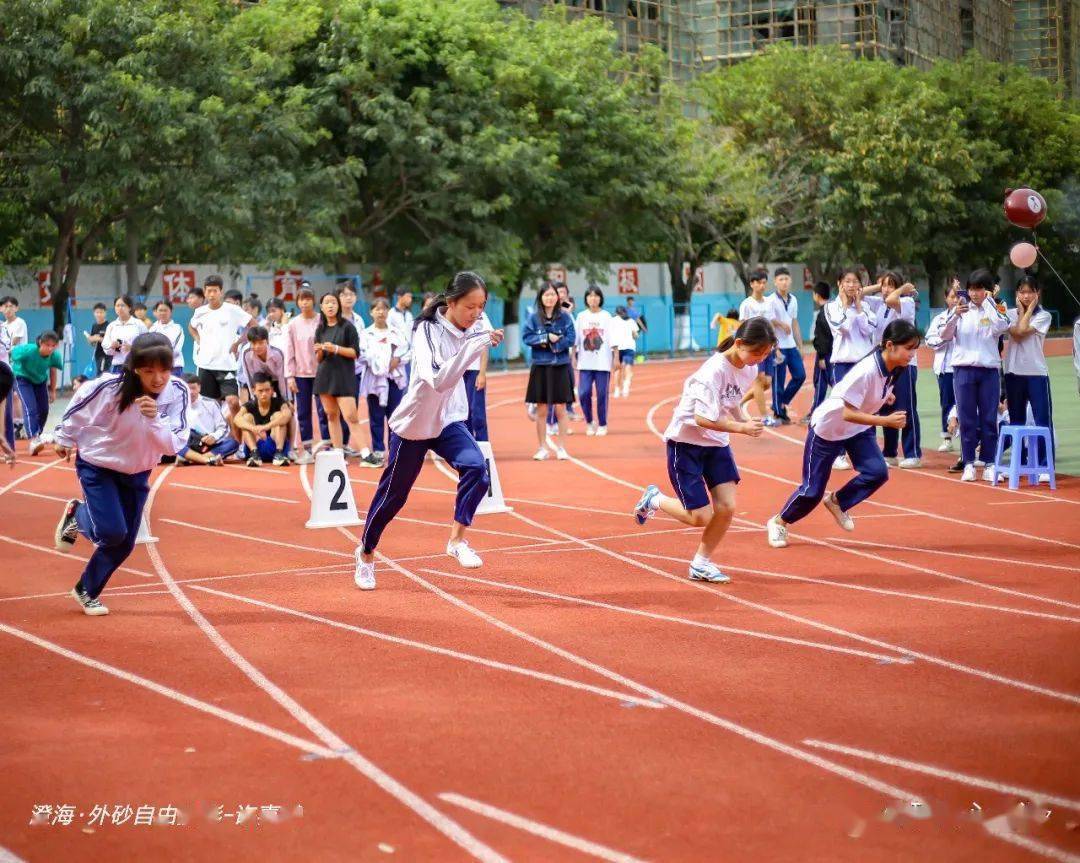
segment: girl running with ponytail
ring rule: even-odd
[[[455,274],[446,292],[417,317],[411,336],[412,367],[407,391],[388,423],[391,431],[385,467],[368,512],[360,546],[356,550],[355,584],[362,590],[375,589],[374,552],[385,528],[403,507],[420,472],[428,451],[433,450],[460,474],[455,509],[446,552],[465,568],[478,568],[483,563],[463,537],[488,489],[489,476],[485,458],[467,426],[469,407],[463,378],[471,363],[487,348],[497,346],[503,339],[503,330],[491,330],[481,321],[488,294],[482,277],[468,271]]]
[[[736,502],[735,487],[741,479],[729,444],[729,432],[757,438],[762,435],[764,423],[760,418],[750,419],[741,407],[745,394],[754,388],[761,362],[771,356],[777,344],[777,338],[770,322],[761,316],[743,320],[734,334],[720,344],[716,353],[685,381],[681,397],[665,435],[669,478],[678,498],[664,496],[656,485],[649,485],[633,511],[638,524],[643,525],[658,509],[688,526],[704,528],[701,540],[689,568],[689,579],[725,584],[731,580],[710,558],[728,530],[734,514]]]

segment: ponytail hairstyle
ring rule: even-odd
[[[751,349],[761,348],[765,346],[775,346],[778,340],[772,325],[768,320],[762,317],[754,317],[743,321],[736,330],[734,334],[730,335],[719,344],[716,352],[723,352],[729,350],[738,339]]]
[[[900,319],[895,319],[886,326],[881,339],[880,349],[884,350],[886,343],[890,342],[895,345],[910,345],[914,341],[914,347],[918,347],[922,340],[922,334],[913,323]]]
[[[488,292],[485,281],[480,275],[472,271],[462,271],[457,273],[451,278],[445,291],[435,297],[434,301],[416,317],[413,327],[414,331],[423,321],[433,321],[440,310],[446,309],[450,302],[456,302],[478,288],[483,289],[486,299]]]
[[[161,333],[142,333],[133,340],[130,351],[124,363],[120,378],[118,413],[124,412],[134,400],[144,394],[141,380],[135,372],[136,369],[154,367],[160,370],[171,370],[173,366],[173,349],[170,340]]]

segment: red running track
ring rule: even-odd
[[[30,860],[498,860],[1075,860],[1080,854],[1080,771],[1076,769],[1080,710],[1079,479],[1062,478],[1057,492],[961,484],[944,472],[948,456],[931,454],[927,471],[900,472],[856,514],[857,531],[846,535],[821,511],[799,525],[789,549],[769,549],[761,527],[798,481],[802,428],[733,441],[742,476],[736,525],[718,556],[735,578],[724,588],[691,583],[683,577],[696,535],[661,517],[638,529],[628,514],[644,483],[667,484],[661,432],[692,361],[637,366],[631,399],[613,401],[609,437],[588,438],[579,423],[566,445],[575,460],[532,462],[535,440],[522,408],[523,375],[491,376],[491,426],[501,479],[514,513],[478,517],[471,539],[486,561],[482,570],[463,571],[444,552],[454,479],[428,464],[406,509],[385,535],[378,591],[361,594],[351,583],[352,537],[340,530],[305,530],[307,478],[298,469],[186,468],[157,471],[149,518],[159,544],[139,547],[104,595],[111,615],[86,619],[67,595],[89,550],[83,541],[69,557],[50,550],[60,500],[78,492],[70,467],[42,457],[24,460],[0,481],[0,652],[6,673],[0,686],[0,857]],[[378,473],[351,468],[357,504],[365,509]],[[170,819],[173,806],[186,824],[135,824],[124,805]],[[287,818],[235,821],[244,807],[282,806]],[[54,806],[45,823],[30,826],[34,805]],[[56,823],[59,805],[73,806],[71,824]],[[118,815],[90,824],[95,804]]]

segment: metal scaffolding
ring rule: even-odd
[[[622,50],[635,51],[645,44],[657,45],[667,57],[669,76],[684,80],[715,66],[737,62],[776,43],[802,46],[841,45],[859,57],[884,59],[899,64],[926,68],[938,59],[955,59],[972,50],[994,61],[1021,63],[1037,74],[1061,81],[1069,92],[1080,93],[1080,0],[861,0],[600,0],[499,0],[503,4],[535,15],[544,6],[563,6],[573,15],[604,17],[613,25]]]

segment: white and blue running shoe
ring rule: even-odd
[[[657,499],[660,494],[659,488],[655,485],[648,485],[637,504],[634,511],[634,515],[639,525],[644,525],[648,519],[652,517],[655,513],[657,508]]]
[[[693,580],[722,584],[731,582],[730,577],[725,574],[714,564],[710,562],[703,565],[698,565],[691,562],[689,569],[689,578]]]

